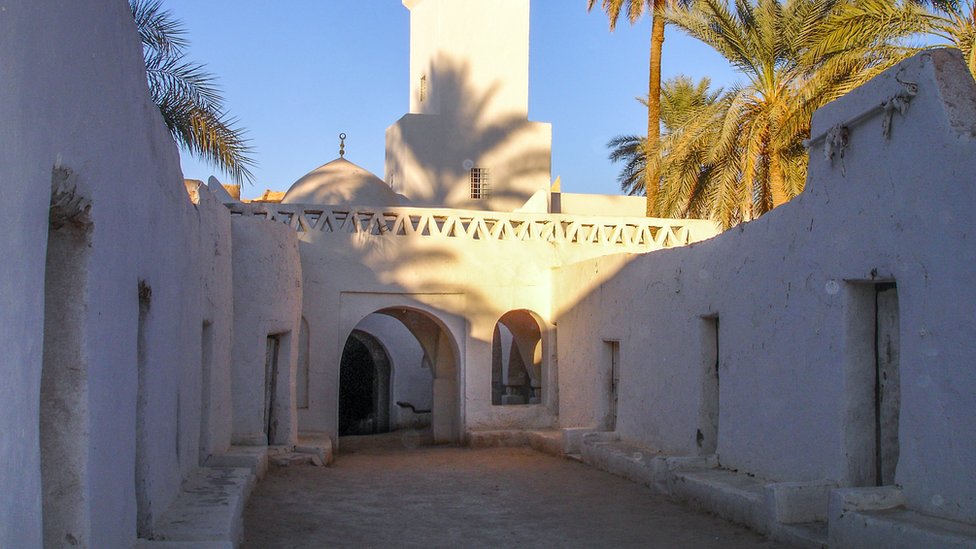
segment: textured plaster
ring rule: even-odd
[[[555,317],[561,342],[574,342],[560,357],[561,426],[596,427],[607,400],[599,380],[607,358],[601,355],[601,338],[619,338],[622,369],[618,434],[668,454],[693,455],[699,451],[695,435],[701,427],[703,364],[700,336],[701,317],[720,317],[719,460],[723,466],[781,481],[832,481],[842,485],[858,484],[860,464],[851,462],[869,436],[859,415],[871,396],[859,380],[865,357],[855,350],[862,324],[871,320],[857,299],[860,287],[878,281],[896,281],[900,301],[901,369],[900,456],[894,481],[902,486],[909,507],[928,514],[968,522],[976,522],[976,488],[971,481],[975,439],[959,435],[975,431],[972,395],[976,390],[976,372],[964,366],[973,363],[972,329],[974,248],[968,243],[976,229],[971,211],[976,198],[970,175],[976,171],[976,144],[969,123],[959,119],[973,110],[976,88],[956,53],[935,51],[915,57],[816,114],[813,135],[875,107],[913,81],[919,88],[906,113],[893,116],[890,138],[884,138],[880,112],[851,126],[844,158],[829,162],[818,145],[812,151],[808,188],[800,197],[755,221],[690,247],[653,252],[640,257],[595,259],[556,271],[555,287],[586,289],[581,294],[555,293]]]

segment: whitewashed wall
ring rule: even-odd
[[[385,179],[396,192],[406,195],[413,205],[503,211],[512,211],[523,206],[536,192],[547,191],[551,182],[552,125],[528,121],[529,2],[518,0],[404,0],[411,12],[410,77],[410,112],[387,129]],[[491,193],[488,199],[471,199],[470,168],[489,168]]]
[[[702,409],[706,405],[709,332],[704,317],[719,315],[720,366],[718,453],[721,465],[774,480],[831,480],[843,485],[857,484],[859,465],[853,457],[864,449],[862,409],[869,396],[858,388],[864,318],[858,300],[866,283],[896,281],[899,295],[901,370],[900,451],[895,482],[903,487],[909,507],[928,514],[976,523],[976,438],[967,435],[976,431],[976,345],[973,336],[976,295],[971,284],[976,271],[976,217],[976,86],[956,54],[936,50],[916,57],[816,113],[814,136],[857,117],[906,89],[904,82],[918,83],[918,91],[905,114],[892,115],[890,138],[884,137],[879,112],[849,126],[849,144],[829,162],[820,144],[812,150],[808,188],[800,197],[755,221],[691,247],[653,252],[631,260],[620,257],[591,260],[557,271],[555,308],[559,334],[561,427],[598,427],[606,409],[607,358],[602,339],[619,339],[622,371],[617,430],[622,436],[674,455],[706,454],[709,441],[698,447],[697,430],[708,432]]]
[[[0,25],[0,196],[10,212],[0,218],[0,301],[0,342],[4,347],[0,393],[0,547],[32,547],[74,543],[90,547],[130,547],[137,538],[137,499],[149,521],[157,519],[177,494],[183,477],[210,455],[224,452],[231,440],[230,353],[232,327],[231,214],[208,193],[184,182],[175,145],[148,95],[140,42],[127,4],[124,0],[65,2],[38,1],[5,3]],[[52,260],[45,279],[52,180],[60,182],[90,206],[79,229],[86,239],[55,244],[51,250],[70,249],[69,260]],[[40,393],[44,364],[56,365],[70,385]],[[47,506],[42,503],[43,485],[68,488]],[[140,285],[151,290],[144,312],[140,316]],[[46,447],[70,450],[39,452],[43,438]],[[52,305],[45,319],[45,291]],[[49,328],[45,362],[45,320]]]
[[[299,331],[301,322],[302,272],[298,251],[298,241],[295,232],[283,225],[270,223],[254,218],[238,217],[233,219],[234,331],[232,380],[234,429],[233,440],[236,444],[263,445],[268,442],[264,414],[266,378],[267,346],[269,336],[278,336],[280,343],[273,415],[278,424],[273,444],[293,444],[297,437],[296,406],[296,381]]]

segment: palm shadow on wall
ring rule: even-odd
[[[329,259],[332,268],[343,263],[354,272],[340,288],[332,287],[342,293],[361,293],[404,294],[391,300],[394,310],[404,307],[426,309],[434,319],[453,315],[467,319],[462,337],[491,346],[491,332],[473,334],[472,317],[501,317],[511,305],[507,302],[499,302],[495,294],[506,295],[510,292],[497,292],[493,285],[521,279],[516,261],[491,261],[509,247],[521,245],[513,242],[476,241],[458,237],[376,235],[360,233],[348,236],[350,246],[338,256]],[[501,113],[493,104],[499,92],[498,86],[478,89],[472,83],[471,69],[463,65],[447,63],[432,78],[440,103],[439,116],[408,114],[401,120],[418,120],[420,124],[436,124],[439,136],[436,146],[424,141],[399,141],[400,155],[425,168],[430,177],[426,186],[412,185],[409,198],[418,206],[446,206],[460,192],[467,195],[470,166],[488,157],[507,166],[491,173],[498,184],[492,186],[493,201],[515,204],[499,211],[504,214],[522,205],[532,194],[506,189],[500,178],[537,178],[540,191],[546,189],[550,180],[551,164],[548,140],[537,146],[524,147],[512,144],[531,132],[549,131],[546,126],[528,121],[525,112]],[[341,348],[324,345],[315,350],[327,355],[310,355],[312,361],[323,361],[329,366],[321,367],[338,381]],[[464,298],[453,305],[442,300],[424,303],[424,294],[463,294]],[[402,173],[400,166],[388,166],[387,173]],[[536,280],[541,292],[548,292],[548,285]],[[306,309],[322,306],[305,300]],[[476,368],[491,368],[489,364],[471,365]],[[409,318],[398,318],[406,327]],[[388,155],[388,163],[398,156]],[[349,334],[339,334],[344,342]],[[484,276],[486,268],[495,271]]]
[[[476,86],[469,63],[452,60],[442,55],[437,64],[439,68],[430,71],[430,90],[425,108],[437,114],[407,114],[388,130],[386,172],[397,192],[407,188],[409,198],[417,206],[448,206],[463,208],[486,209],[485,204],[467,198],[470,168],[487,165],[492,168],[491,198],[488,209],[510,211],[521,206],[536,190],[545,190],[549,185],[551,173],[551,153],[547,143],[529,140],[532,134],[544,131],[551,135],[545,125],[528,121],[526,113],[502,108],[498,82],[488,86]],[[403,181],[405,164],[417,165],[428,176],[426,181]],[[528,178],[537,181],[531,191],[513,189],[510,182]],[[432,132],[439,136],[437,140],[423,139]],[[420,97],[414,97],[414,104],[421,104]],[[531,146],[521,147],[518,141],[523,141]]]

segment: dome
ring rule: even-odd
[[[294,183],[285,194],[281,203],[335,205],[343,204],[357,206],[396,206],[400,204],[399,196],[382,180],[368,171],[340,157],[320,167],[307,174]]]

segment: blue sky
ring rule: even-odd
[[[273,3],[254,0],[164,0],[164,6],[185,24],[191,44],[188,58],[203,63],[217,76],[229,110],[248,130],[257,158],[256,183],[243,189],[245,198],[258,196],[266,189],[285,190],[302,175],[338,156],[338,133],[348,134],[346,158],[383,177],[384,130],[408,111],[409,13],[399,0],[287,0]],[[633,27],[624,22],[610,35],[604,13],[586,13],[586,0],[531,0],[530,119],[553,123],[553,178],[561,175],[564,192],[617,194],[617,167],[607,160],[606,142],[616,134],[646,133],[646,110],[633,98],[646,94],[650,26],[648,19]],[[665,43],[664,78],[684,73],[695,78],[709,76],[715,85],[728,85],[737,79],[729,65],[710,48],[670,28]],[[185,177],[204,179],[217,170],[182,154]]]

